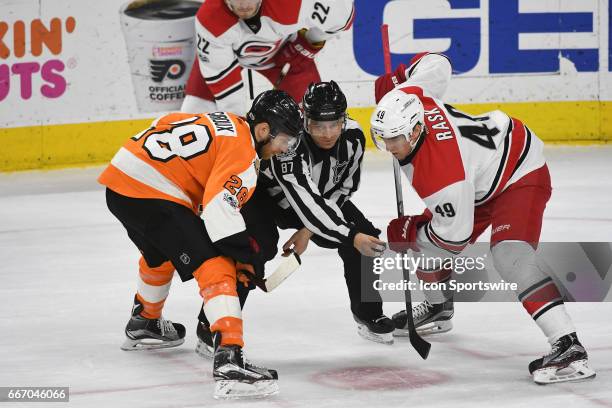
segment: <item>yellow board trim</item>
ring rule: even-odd
[[[0,171],[10,171],[32,169],[43,169],[69,167],[87,164],[99,164],[109,161],[126,139],[134,135],[150,126],[152,119],[104,122],[92,122],[76,124],[50,125],[0,129],[0,143],[3,147],[0,151]]]
[[[612,102],[588,101],[580,102],[545,102],[523,103],[455,104],[458,109],[470,114],[480,114],[495,110],[501,110],[511,116],[519,119],[528,125],[533,132],[544,141],[550,144],[587,145],[612,143]],[[367,136],[369,132],[369,121],[373,108],[355,108],[349,109],[349,114],[361,124]],[[371,139],[367,145],[372,146]]]
[[[0,171],[9,171],[69,167],[104,163],[110,159],[127,138],[148,127],[153,119],[143,119],[58,125],[34,126],[0,129]],[[485,104],[454,105],[459,109],[472,114],[478,114],[498,109],[522,120],[541,138],[548,143],[578,145],[612,143],[612,102],[582,101],[576,102],[493,103]],[[369,132],[369,120],[373,107],[367,108],[349,108],[349,114],[361,124],[367,136]],[[368,136],[368,146],[373,146]]]

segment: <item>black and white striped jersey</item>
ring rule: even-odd
[[[365,136],[357,122],[351,119],[347,119],[346,127],[333,149],[325,150],[318,148],[310,136],[305,132],[298,147],[294,152],[262,161],[257,189],[265,189],[282,211],[294,211],[305,226],[315,234],[334,242],[338,242],[351,246],[356,232],[344,219],[340,209],[358,188],[360,181],[360,169],[365,146]]]

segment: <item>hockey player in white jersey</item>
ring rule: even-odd
[[[492,228],[490,243],[495,268],[506,281],[518,283],[518,298],[548,339],[553,349],[549,354],[532,362],[528,368],[536,382],[542,384],[566,381],[575,381],[594,377],[595,373],[588,365],[587,353],[577,338],[576,331],[554,281],[538,265],[535,252],[539,241],[544,210],[551,193],[550,175],[543,155],[543,142],[522,122],[498,110],[472,117],[441,101],[451,76],[451,62],[442,54],[424,53],[413,58],[409,67],[401,66],[392,74],[382,75],[376,82],[377,106],[371,118],[371,134],[376,146],[393,154],[416,191],[428,208],[422,215],[401,217],[390,221],[387,232],[390,247],[398,252],[410,248],[420,252],[426,257],[448,258],[459,254],[468,243],[473,243],[490,224]],[[451,319],[453,311],[451,294],[440,291],[427,291],[425,302],[412,309],[416,324],[423,328],[426,323],[445,331],[444,323]],[[453,272],[446,269],[417,270],[418,277],[425,282],[447,282]],[[406,310],[394,316],[394,322],[401,333],[406,321]]]
[[[197,56],[186,86],[186,96],[181,108],[183,112],[228,111],[244,114],[247,99],[242,77],[243,67],[257,71],[278,88],[285,91],[297,101],[301,100],[308,84],[321,81],[314,59],[329,38],[352,27],[354,15],[353,0],[205,0],[196,16]],[[283,68],[289,69],[283,79],[281,74]]]

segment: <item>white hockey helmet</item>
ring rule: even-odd
[[[384,139],[390,139],[399,136],[404,136],[413,149],[419,138],[411,142],[410,137],[415,127],[419,124],[424,127],[424,107],[418,96],[395,89],[388,93],[381,99],[373,113],[370,120],[372,140],[380,150],[387,150]]]

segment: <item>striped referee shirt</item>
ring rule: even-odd
[[[340,209],[358,188],[360,183],[360,171],[365,145],[365,136],[357,122],[347,117],[346,126],[334,147],[328,150],[318,148],[309,134],[305,133],[298,147],[294,152],[262,161],[258,183],[258,188],[265,188],[282,211],[294,211],[306,227],[315,234],[332,241],[351,246],[356,232],[352,226],[347,223]]]

